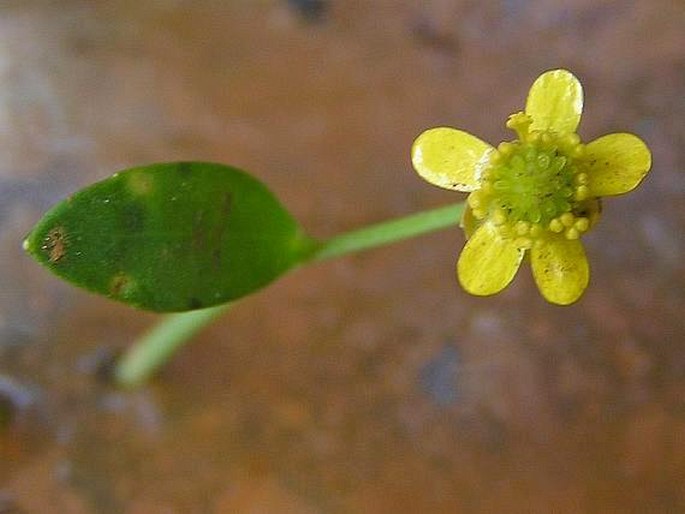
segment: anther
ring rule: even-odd
[[[497,149],[502,156],[507,156],[511,154],[514,150],[515,145],[513,143],[507,142],[503,142],[498,145]]]
[[[565,234],[566,239],[570,240],[574,240],[579,238],[580,234],[578,230],[575,227],[571,227],[566,230],[564,236]]]
[[[469,206],[473,209],[476,209],[482,205],[482,199],[480,193],[479,195],[479,191],[475,191],[470,194],[467,198],[467,202]]]
[[[590,195],[590,190],[588,186],[586,185],[580,185],[575,189],[574,199],[578,201],[582,201],[587,199]]]
[[[479,220],[480,220],[484,219],[486,215],[486,211],[484,209],[480,208],[472,208],[472,213],[475,218]]]
[[[492,214],[491,218],[494,224],[497,225],[501,225],[505,223],[507,219],[506,215],[503,209],[499,208],[496,208]]]
[[[564,230],[564,226],[560,220],[559,218],[555,218],[550,221],[549,226],[549,230],[556,233],[560,233]]]
[[[569,147],[578,145],[580,141],[580,137],[575,133],[571,133],[566,136],[566,142]]]
[[[526,140],[529,132],[529,128],[532,123],[532,118],[528,115],[522,112],[518,112],[511,115],[506,122],[506,126],[511,129],[514,130],[522,141]]]
[[[582,172],[577,174],[576,174],[573,179],[575,185],[587,185],[589,181],[589,177],[588,177],[587,173]]]
[[[589,228],[589,219],[584,217],[580,217],[582,218],[577,218],[573,226],[575,229],[582,233],[587,231]]]
[[[564,212],[559,218],[560,222],[566,227],[570,227],[574,224],[575,218],[573,214],[569,212]]]
[[[516,128],[517,122],[517,117],[520,113],[521,112],[516,112],[518,113],[511,114],[508,118],[505,124],[507,128],[512,129]]]

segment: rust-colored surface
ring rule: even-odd
[[[403,1],[331,2],[328,12],[301,17],[293,8],[308,2],[246,1],[16,0],[0,5],[0,424],[0,512],[317,514],[328,513],[685,513],[685,186],[684,177],[685,8],[681,1]],[[117,391],[100,379],[100,368],[158,318],[70,289],[21,254],[21,238],[47,206],[70,192],[125,167],[159,160],[206,159],[244,167],[268,183],[313,234],[324,237],[365,224],[454,201],[459,196],[432,188],[412,173],[408,156],[412,139],[426,127],[444,124],[462,127],[493,143],[506,137],[504,118],[522,106],[529,85],[540,72],[551,67],[570,67],[586,85],[586,109],[580,133],[586,139],[619,130],[638,132],[653,149],[653,173],[636,193],[606,202],[602,225],[586,238],[594,276],[583,301],[567,309],[550,306],[540,298],[526,269],[507,292],[492,299],[471,298],[458,289],[452,269],[463,237],[456,229],[297,272],[248,300],[182,351],[150,387],[134,392]]]

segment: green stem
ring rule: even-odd
[[[181,345],[228,310],[232,303],[216,307],[184,313],[169,315],[155,326],[132,346],[124,355],[115,370],[116,382],[125,387],[134,387],[143,383],[163,365]],[[464,207],[463,202],[376,224],[336,236],[322,243],[310,258],[308,264],[382,246],[456,225],[459,221]]]
[[[389,244],[455,225],[459,222],[463,208],[463,203],[439,208],[376,224],[336,236],[324,242],[312,257],[312,261],[318,261],[337,257]]]
[[[133,344],[122,357],[115,369],[115,378],[117,383],[125,387],[134,387],[144,383],[174,354],[176,350],[201,330],[227,311],[232,304],[228,303],[216,307],[176,314],[168,315]]]

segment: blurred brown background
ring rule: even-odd
[[[685,3],[681,0],[408,1],[162,0],[3,0],[0,9],[0,513],[225,513],[256,514],[399,513],[685,513],[685,173]],[[158,318],[84,293],[58,281],[21,253],[20,240],[47,207],[73,191],[120,169],[148,162],[183,159],[220,161],[248,169],[267,183],[313,235],[325,237],[366,224],[459,200],[461,196],[431,187],[413,173],[408,156],[412,139],[425,128],[442,124],[461,127],[493,143],[512,136],[503,129],[506,116],[522,107],[529,85],[544,69],[571,68],[585,85],[586,107],[579,134],[586,140],[614,131],[636,132],[651,145],[655,166],[642,187],[631,195],[606,201],[602,224],[585,239],[594,275],[587,293],[577,305],[560,309],[542,301],[525,267],[508,291],[492,299],[469,298],[456,284],[453,267],[464,236],[455,229],[299,271],[247,300],[181,352],[151,386],[135,392],[120,392],[101,379],[102,367]]]

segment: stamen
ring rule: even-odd
[[[467,198],[467,202],[469,206],[473,209],[478,209],[481,205],[482,207],[482,196],[479,191],[475,191],[470,194]]]
[[[492,218],[493,223],[496,225],[500,225],[504,224],[507,220],[507,218],[506,214],[503,209],[500,208],[496,208],[492,214],[491,218]]]
[[[571,240],[576,239],[589,230],[593,223],[586,206],[593,199],[584,162],[577,157],[585,150],[577,134],[559,134],[551,130],[531,130],[532,117],[522,112],[511,115],[506,125],[517,133],[518,140],[500,143],[490,154],[487,164],[480,175],[481,185],[478,191],[471,193],[467,200],[474,218],[481,221],[487,218],[496,225],[502,237],[511,238],[518,247],[526,250],[550,237],[564,237]]]
[[[587,199],[590,195],[590,190],[588,186],[586,185],[581,185],[576,188],[574,195],[574,199],[577,201],[582,201]]]
[[[564,230],[564,226],[558,218],[556,218],[551,220],[549,226],[549,230],[555,233],[559,233],[563,231]]]
[[[498,145],[497,149],[500,154],[504,157],[511,155],[514,150],[515,146],[513,143],[507,142],[503,142]]]
[[[559,218],[561,222],[565,227],[570,227],[574,224],[575,218],[572,213],[568,212],[567,212],[563,214]]]
[[[575,159],[580,159],[584,156],[585,152],[585,145],[581,144],[578,144],[574,146],[574,147],[570,152],[571,156]]]
[[[579,231],[576,228],[572,227],[566,230],[564,235],[567,239],[572,240],[578,239],[580,235]]]
[[[532,123],[532,118],[528,115],[522,112],[518,112],[511,115],[507,121],[506,124],[507,127],[515,131],[519,137],[520,141],[527,141],[529,134],[529,128]]]
[[[475,218],[479,220],[481,220],[485,218],[488,212],[484,209],[476,208],[472,208],[472,212]]]
[[[575,185],[579,186],[582,185],[587,185],[589,182],[589,178],[587,174],[587,173],[582,172],[575,175],[573,180]]]
[[[577,218],[573,226],[577,230],[582,233],[586,232],[589,228],[589,222],[588,218],[580,217],[582,218]]]

